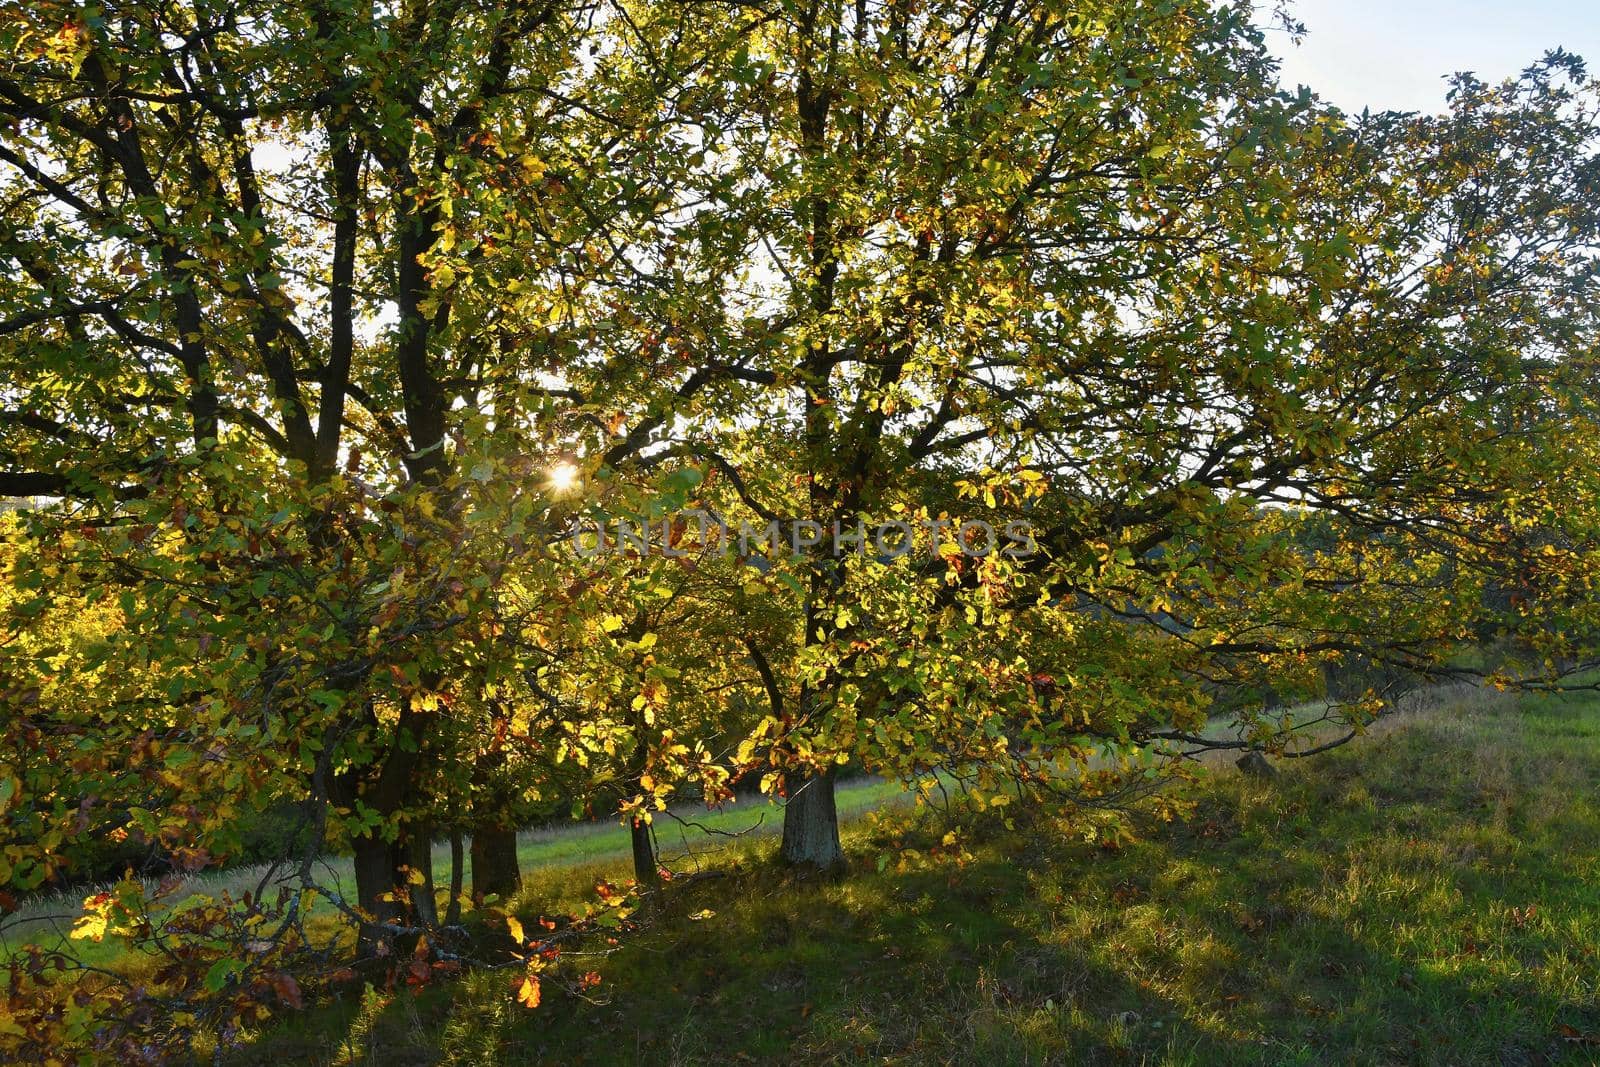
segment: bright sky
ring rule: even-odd
[[[1279,31],[1268,32],[1269,45],[1283,60],[1282,80],[1288,88],[1303,83],[1349,113],[1370,109],[1438,111],[1445,107],[1446,74],[1466,69],[1493,83],[1516,73],[1558,45],[1587,59],[1591,76],[1600,76],[1600,0],[1295,0],[1294,13],[1310,32],[1298,47]]]

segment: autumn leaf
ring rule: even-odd
[[[83,905],[83,913],[76,921],[69,935],[72,939],[83,940],[102,941],[109,927],[110,913],[114,898],[108,893],[100,893],[87,898]]]
[[[295,978],[286,972],[277,972],[271,976],[270,983],[279,1000],[287,1006],[297,1010],[303,1010],[305,1006],[301,989]]]

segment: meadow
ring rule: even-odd
[[[715,875],[668,886],[631,934],[573,948],[602,980],[581,996],[552,996],[531,1012],[507,996],[505,973],[483,972],[417,992],[362,989],[258,1035],[227,1063],[244,1064],[742,1063],[1589,1064],[1600,1062],[1600,707],[1594,697],[1459,693],[1386,722],[1371,736],[1317,759],[1280,762],[1277,778],[1256,781],[1222,766],[1205,777],[1190,815],[1169,823],[1136,816],[1129,837],[1087,842],[1082,826],[1046,820],[985,832],[938,857],[939,825],[856,813],[845,832],[852,872],[841,879],[796,878],[770,863],[776,845],[763,835],[723,843],[698,861]],[[570,836],[527,868],[518,911],[528,921],[576,904],[598,879],[626,877],[626,841],[593,832]]]

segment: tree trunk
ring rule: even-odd
[[[846,865],[839,836],[833,774],[829,772],[805,780],[799,788],[790,793],[785,809],[781,855],[785,863],[829,873],[841,872]]]
[[[380,944],[388,940],[395,951],[409,951],[408,940],[376,929],[376,925],[416,926],[415,911],[406,903],[414,887],[410,885],[405,872],[411,861],[411,827],[402,823],[392,841],[371,832],[355,838],[352,843],[358,907],[370,916],[370,924],[364,924],[358,936],[358,953],[364,957],[376,953]],[[380,761],[334,775],[328,787],[329,798],[339,806],[353,806],[358,799],[387,819],[401,811],[407,800],[422,801],[411,788],[421,749],[397,743],[405,731],[420,737],[425,718],[403,710],[393,743]],[[364,706],[368,722],[376,721],[370,696]]]
[[[470,817],[471,898],[478,903],[491,894],[504,902],[516,893],[521,882],[514,819],[510,814],[514,809],[514,793],[502,777],[507,755],[497,740],[475,758],[472,775],[475,795]],[[496,722],[509,720],[509,711],[496,702],[491,702],[491,719]]]
[[[379,836],[367,835],[353,840],[353,861],[359,908],[370,916],[374,924],[410,925],[408,911],[403,901],[407,886],[403,869],[408,853],[403,841],[390,842]],[[379,943],[393,936],[364,923],[358,937],[358,952],[363,956],[373,955]]]
[[[655,850],[651,825],[638,818],[631,820],[631,841],[635,878],[639,885],[647,887],[660,885],[659,865]]]
[[[481,825],[474,829],[471,840],[472,898],[480,903],[486,896],[495,895],[503,901],[515,894],[520,884],[520,871],[517,856],[516,830],[501,827]]]
[[[463,887],[464,873],[464,838],[459,828],[452,828],[449,835],[451,855],[450,887],[444,922],[447,926],[457,925],[460,921],[460,899]]]
[[[408,859],[410,867],[422,876],[421,884],[410,883],[410,899],[417,924],[431,929],[438,927],[438,918],[432,859],[432,828],[430,823],[424,822],[417,825],[411,838]]]

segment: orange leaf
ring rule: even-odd
[[[296,980],[290,974],[280,972],[273,975],[270,980],[271,985],[280,1000],[287,1006],[296,1010],[303,1010],[305,1006],[301,990]]]
[[[518,1001],[529,1009],[538,1008],[541,998],[541,989],[539,980],[535,977],[529,976],[524,978],[518,992]]]
[[[432,977],[432,968],[427,960],[420,959],[414,959],[406,966],[407,973],[406,980],[408,984],[415,987],[425,983]]]

